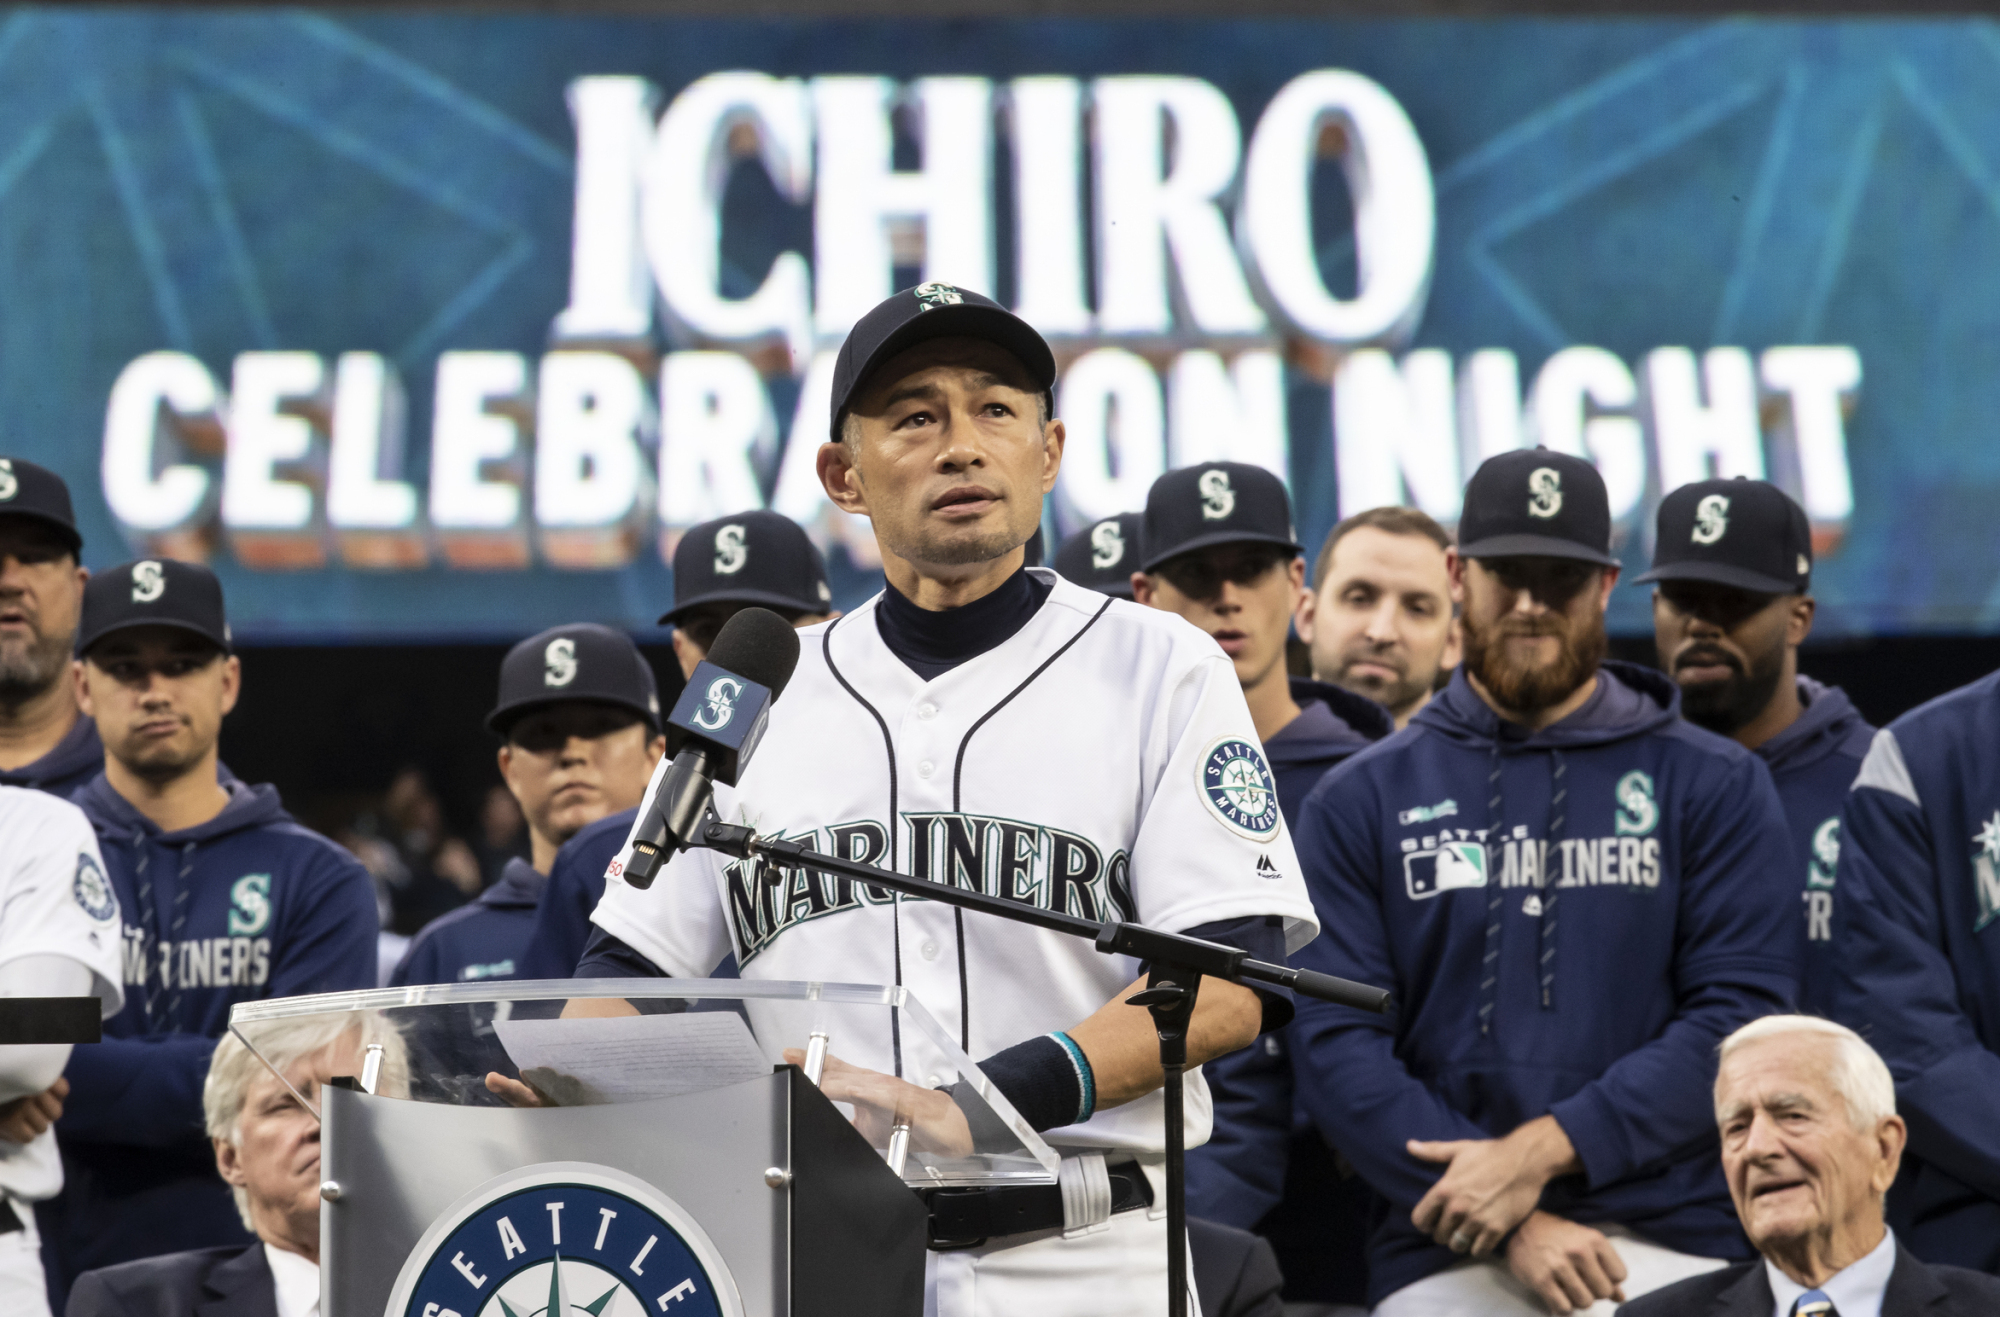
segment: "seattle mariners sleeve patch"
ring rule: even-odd
[[[1198,786],[1208,807],[1225,825],[1255,840],[1267,840],[1277,833],[1281,821],[1274,779],[1258,746],[1238,737],[1227,737],[1214,743],[1200,761]]]
[[[73,893],[77,902],[92,919],[107,923],[117,919],[119,912],[116,897],[102,869],[95,858],[80,851],[73,883]]]

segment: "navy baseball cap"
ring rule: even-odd
[[[109,634],[137,627],[160,626],[194,632],[227,653],[232,644],[220,580],[206,566],[165,558],[134,560],[92,576],[84,589],[76,646],[79,656]]]
[[[1466,487],[1458,530],[1460,555],[1474,559],[1522,556],[1558,557],[1617,567],[1620,562],[1609,553],[1611,521],[1605,482],[1592,464],[1580,458],[1539,447],[1502,453],[1488,459],[1477,469]]]
[[[988,297],[942,282],[928,282],[894,294],[858,320],[839,349],[834,368],[831,397],[830,436],[835,443],[841,441],[841,429],[850,400],[884,362],[920,342],[943,336],[982,339],[1000,346],[1020,361],[1039,391],[1048,394],[1057,376],[1053,353],[1044,339],[1032,326]]]
[[[0,458],[0,516],[20,516],[34,519],[56,528],[74,554],[80,551],[83,541],[76,527],[72,501],[65,482],[52,471],[35,463],[17,458]]]
[[[1123,513],[1099,521],[1074,533],[1061,543],[1053,560],[1054,570],[1066,579],[1102,593],[1126,600],[1132,599],[1131,575],[1138,567],[1142,554],[1143,516],[1138,513]]]
[[[816,614],[831,611],[831,597],[823,558],[801,527],[781,514],[763,509],[711,520],[691,528],[681,537],[673,558],[674,607],[657,620],[662,625],[673,623],[700,606],[720,603],[751,604],[798,613]]]
[[[567,701],[590,701],[628,709],[656,731],[660,730],[660,707],[653,670],[627,634],[598,624],[580,623],[550,628],[517,644],[506,655],[501,665],[498,703],[486,720],[489,728],[503,737],[520,717],[540,706]]]
[[[1773,483],[1741,477],[1701,481],[1679,487],[1663,499],[1658,510],[1656,544],[1652,569],[1637,577],[1634,584],[1673,580],[1708,581],[1759,593],[1782,594],[1802,593],[1809,589],[1812,561],[1810,526],[1803,508]]]
[[[1264,543],[1301,553],[1292,521],[1290,502],[1282,481],[1264,468],[1244,463],[1219,461],[1172,470],[1159,477],[1150,488],[1143,518],[1141,571],[1151,572],[1166,560],[1199,549],[1230,543]]]

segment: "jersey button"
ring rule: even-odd
[[[934,940],[927,940],[920,946],[920,954],[927,962],[936,960],[940,952],[940,945]]]
[[[936,717],[938,710],[934,704],[927,703],[918,707],[917,712],[918,717],[923,720],[930,720]]]
[[[933,776],[935,768],[934,764],[930,761],[921,761],[917,767],[917,773],[920,778],[927,779]]]

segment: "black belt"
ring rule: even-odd
[[[0,1197],[0,1236],[23,1231],[26,1227],[15,1211],[12,1202]]]
[[[929,1247],[933,1252],[976,1248],[994,1238],[1062,1229],[1066,1222],[1062,1191],[1059,1184],[962,1188],[942,1188],[920,1191],[929,1209]],[[1129,1159],[1106,1164],[1114,1214],[1149,1207],[1154,1203],[1150,1183],[1136,1160]]]

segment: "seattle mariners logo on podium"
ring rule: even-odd
[[[1204,757],[1200,771],[1204,799],[1222,821],[1238,831],[1259,840],[1268,839],[1278,831],[1280,816],[1275,782],[1259,749],[1244,739],[1231,737],[1216,742]]]
[[[608,1167],[561,1162],[530,1166],[493,1179],[463,1197],[436,1220],[405,1261],[384,1317],[675,1317],[744,1317],[740,1295],[713,1242],[686,1211],[644,1182]]]

